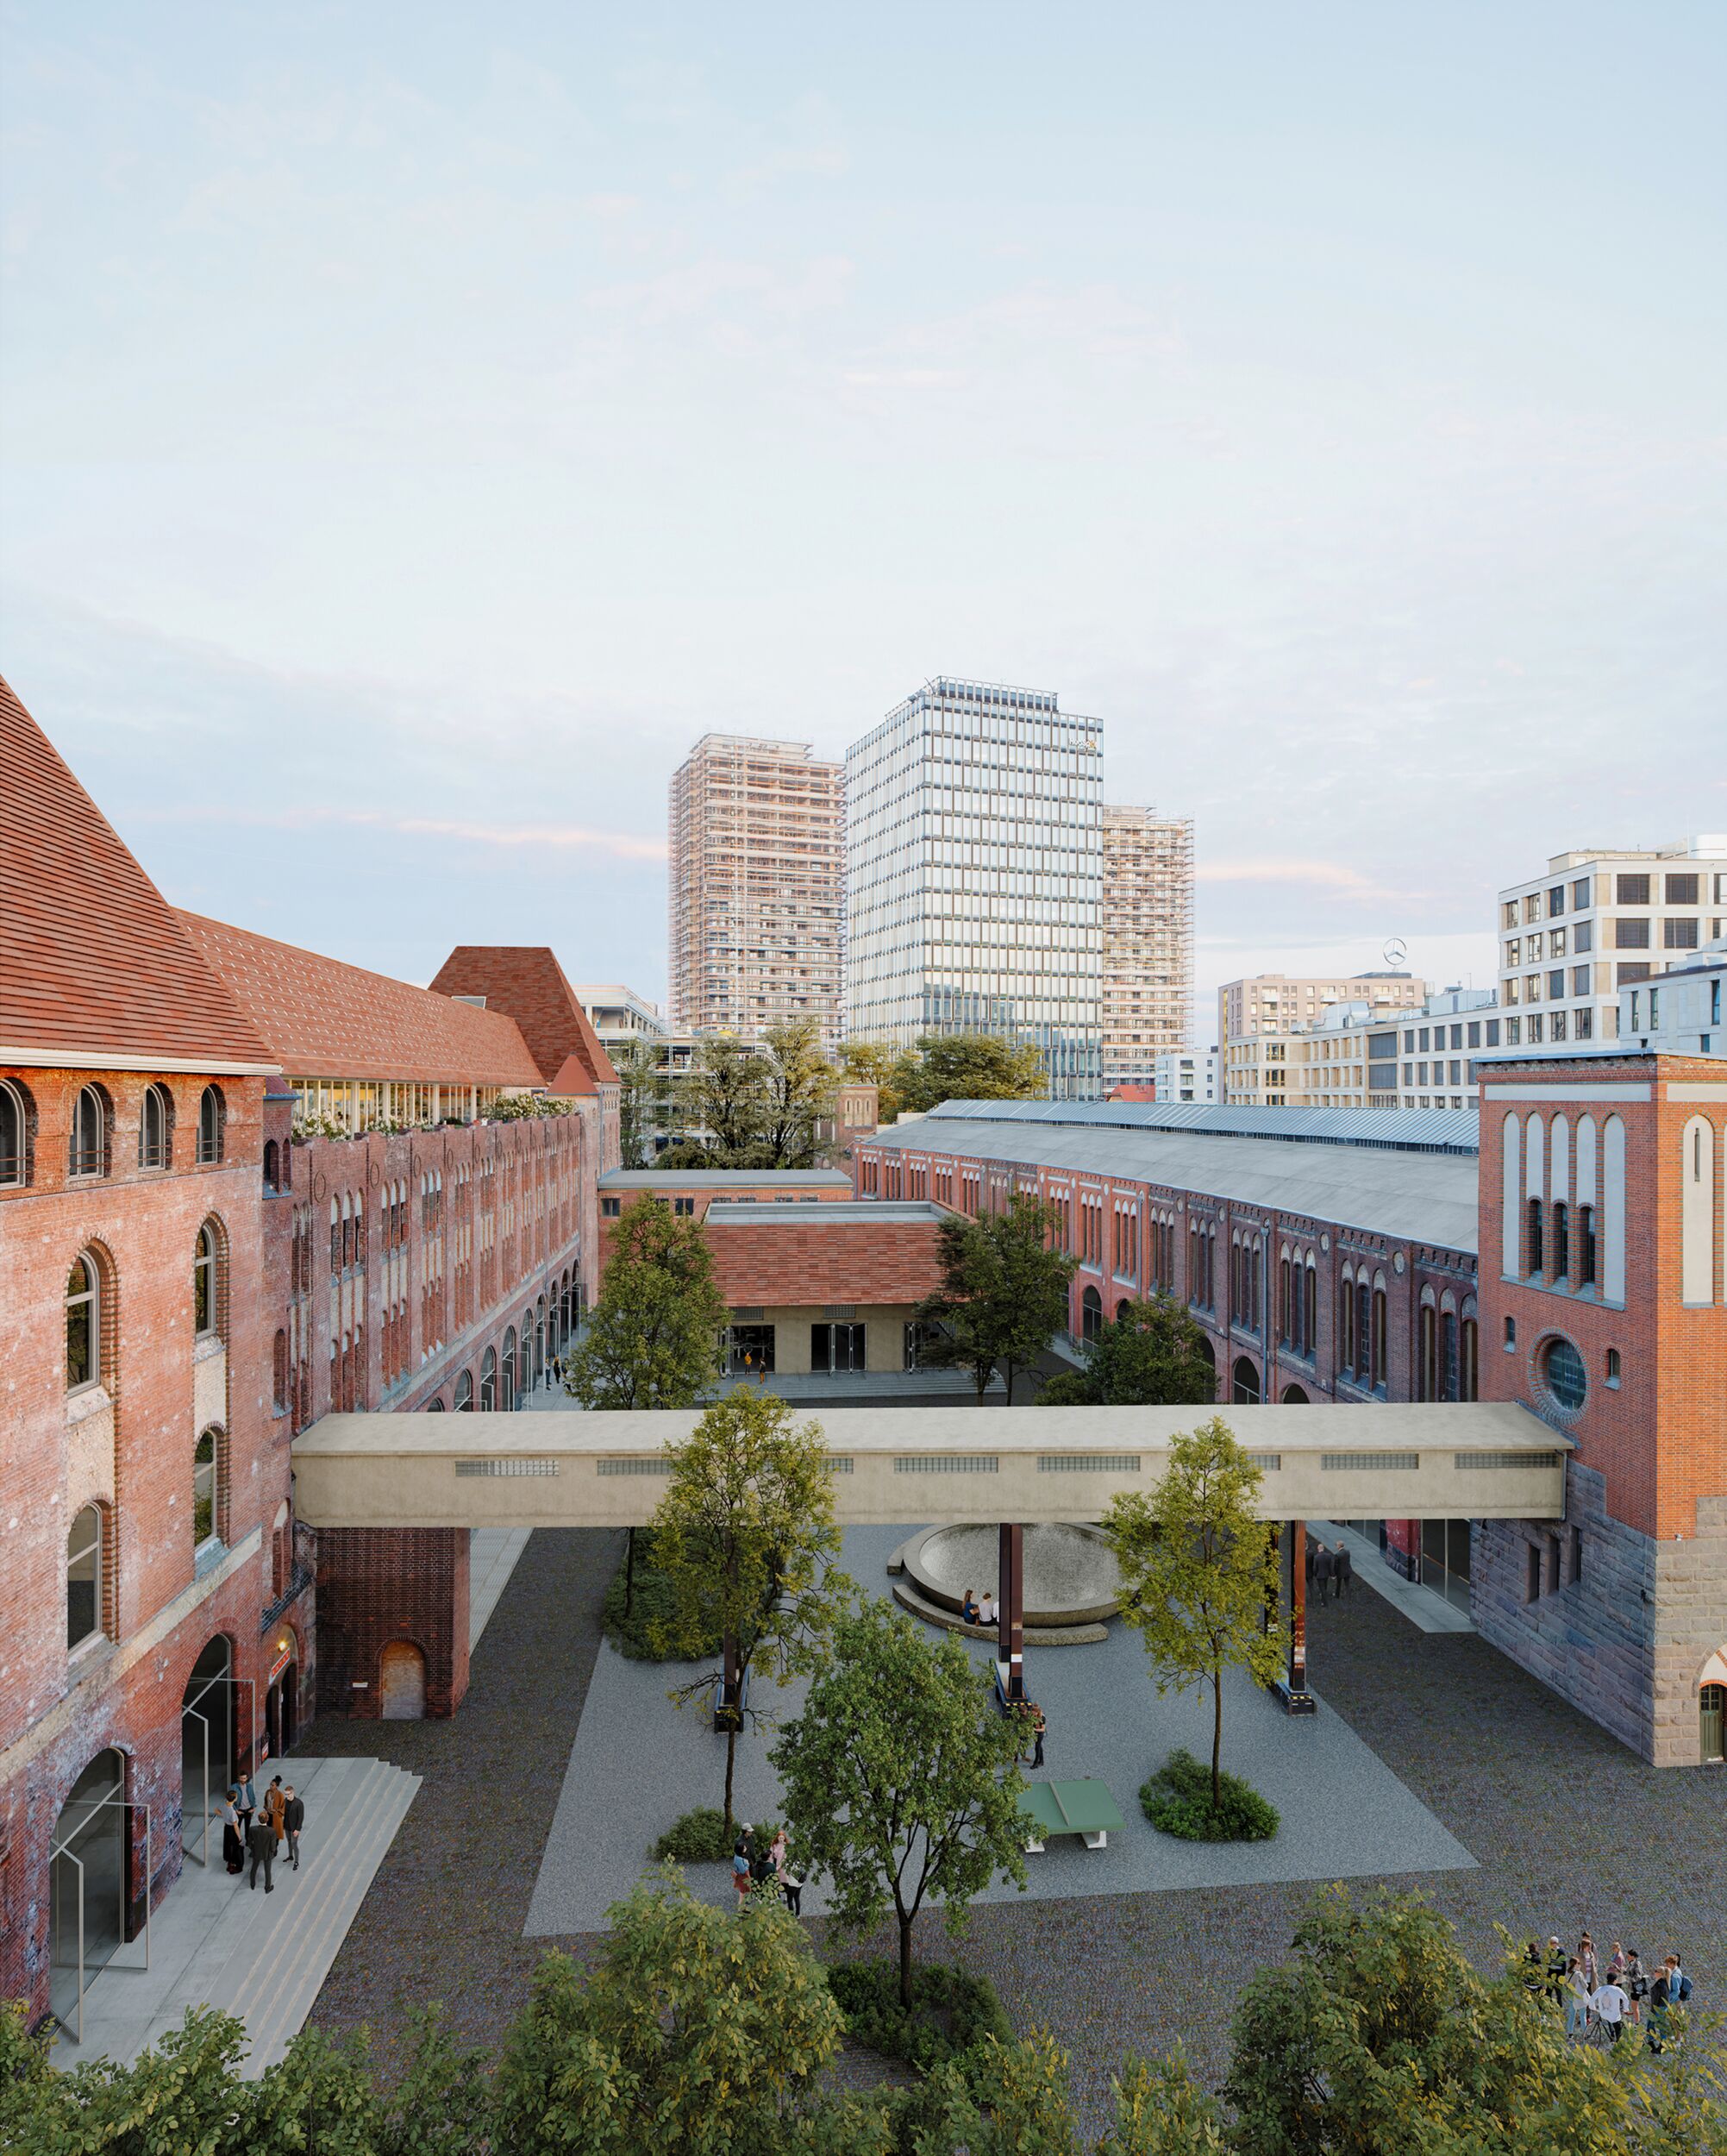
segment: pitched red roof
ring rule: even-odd
[[[460,946],[452,952],[431,986],[444,995],[484,995],[489,1011],[506,1012],[522,1030],[542,1080],[560,1094],[594,1091],[599,1085],[617,1083],[616,1073],[550,947]],[[579,1087],[565,1066],[573,1060],[586,1083]]]
[[[277,1061],[221,981],[212,974],[172,911],[10,688],[0,680],[0,1060],[101,1068],[183,1069],[228,1073],[274,1070]]]
[[[208,962],[224,981],[290,1075],[536,1088],[544,1081],[521,1033],[508,1014],[452,1000],[449,997],[199,916],[184,912],[179,918]]]

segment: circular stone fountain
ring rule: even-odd
[[[1033,1523],[1023,1527],[1023,1615],[1029,1638],[1037,1633],[1036,1644],[1075,1644],[1104,1639],[1104,1624],[1120,1607],[1121,1587],[1116,1560],[1097,1527],[1070,1523]],[[895,1589],[898,1600],[927,1620],[965,1628],[960,1613],[967,1588],[976,1595],[998,1592],[998,1532],[994,1526],[972,1524],[929,1527],[910,1539],[895,1554],[910,1589]]]

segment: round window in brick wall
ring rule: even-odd
[[[1545,1386],[1555,1406],[1568,1415],[1580,1412],[1586,1398],[1587,1379],[1581,1355],[1568,1339],[1561,1338],[1555,1339],[1546,1349],[1542,1357],[1542,1374]]]

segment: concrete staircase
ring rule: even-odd
[[[250,2041],[241,2070],[253,2078],[281,2058],[304,2022],[358,1909],[419,1788],[419,1777],[377,1759],[308,1758],[292,1754],[266,1771],[282,1771],[305,1799],[308,1821],[297,1872],[278,1862],[271,1895],[224,1871],[215,1837],[210,1869],[188,1865],[155,1917],[152,1971],[145,1975],[116,1968],[97,1976],[86,1997],[84,2043],[56,2047],[57,2063],[66,2065],[103,2056],[127,2063],[180,2022],[190,2006],[215,2006],[244,2021]]]

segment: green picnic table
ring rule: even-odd
[[[1122,1829],[1125,1824],[1105,1783],[1098,1780],[1032,1782],[1020,1793],[1019,1808],[1036,1837],[1027,1840],[1028,1853],[1042,1852],[1046,1835],[1079,1833],[1088,1848],[1106,1848],[1108,1829]]]

